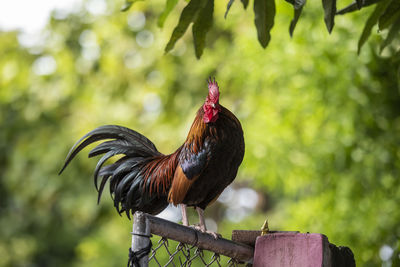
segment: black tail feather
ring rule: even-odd
[[[116,155],[118,155],[113,151],[109,151],[102,157],[101,158],[98,162],[95,168],[94,173],[94,183],[97,191],[99,191],[98,186],[98,181],[97,183],[98,178],[98,174],[101,168],[106,161],[112,157]]]
[[[112,164],[107,165],[100,169],[99,176],[103,177],[98,191],[98,204],[99,204],[101,199],[102,193],[104,189],[105,185],[108,180],[113,174],[116,169],[124,162],[128,160],[128,158],[126,157],[122,157],[114,163]],[[97,185],[97,181],[95,181],[95,185]],[[110,191],[111,197],[113,197],[111,193],[111,189]]]
[[[130,211],[140,210],[154,214],[158,213],[168,205],[166,196],[157,194],[149,195],[144,185],[145,165],[153,159],[162,155],[151,141],[139,133],[130,129],[124,127],[112,125],[108,125],[99,127],[85,135],[73,145],[66,158],[64,165],[59,173],[60,175],[75,156],[85,147],[97,141],[105,140],[89,152],[89,157],[103,155],[98,162],[94,171],[94,183],[98,193],[98,203],[100,201],[105,185],[109,180],[110,194],[114,201],[114,205],[119,214],[125,212],[130,219]],[[123,157],[111,164],[104,166],[107,160],[116,155],[123,155]],[[102,179],[99,186],[98,179],[99,175]],[[146,187],[150,184],[148,180]]]
[[[84,148],[94,142],[101,140],[111,139],[124,140],[133,146],[134,146],[137,151],[150,151],[154,153],[153,155],[160,155],[155,146],[151,141],[144,136],[137,132],[133,130],[129,129],[125,127],[113,125],[104,125],[106,126],[101,126],[83,136],[81,139],[76,142],[69,152],[66,158],[65,163],[59,173],[60,175],[73,158]]]

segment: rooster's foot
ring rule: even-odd
[[[198,231],[203,232],[201,229],[200,225],[199,224],[196,224],[188,226],[193,229]]]
[[[222,235],[218,233],[213,231],[208,230],[204,232],[208,234],[209,234],[215,238],[213,239],[217,239],[222,238]]]
[[[196,224],[188,226],[192,228],[193,228],[193,229],[203,233],[210,234],[215,239],[221,238],[222,236],[222,235],[216,232],[204,229],[200,224]]]

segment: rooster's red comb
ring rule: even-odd
[[[215,79],[215,77],[212,79],[210,76],[209,79],[206,81],[208,82],[209,96],[210,100],[211,100],[216,103],[219,99],[219,88],[218,84]]]

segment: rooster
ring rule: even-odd
[[[84,148],[95,141],[108,140],[100,144],[89,152],[89,157],[105,154],[98,162],[94,172],[94,183],[98,193],[98,202],[99,202],[106,183],[109,180],[109,188],[115,207],[119,214],[125,212],[128,217],[136,211],[140,211],[155,215],[159,213],[167,207],[169,203],[180,205],[183,225],[189,226],[186,208],[188,206],[193,207],[197,210],[199,217],[199,224],[194,227],[202,232],[207,232],[217,237],[216,233],[207,231],[204,218],[204,211],[207,206],[212,203],[235,178],[244,155],[244,139],[241,124],[232,112],[219,104],[219,87],[216,81],[209,78],[208,83],[208,94],[204,103],[198,111],[185,142],[174,153],[167,155],[160,153],[149,139],[135,131],[121,126],[109,125],[99,127],[83,136],[71,149],[66,158],[61,174],[73,158]],[[116,155],[123,155],[116,162],[104,166],[105,161]],[[98,182],[100,176],[102,182]]]

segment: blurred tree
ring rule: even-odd
[[[232,229],[258,229],[268,215],[271,229],[323,232],[333,243],[352,247],[359,266],[393,265],[399,267],[400,213],[398,206],[400,195],[399,176],[400,154],[399,51],[394,42],[379,55],[380,36],[374,36],[371,47],[357,57],[353,34],[362,30],[364,18],[356,13],[336,20],[335,33],[329,39],[323,23],[315,23],[321,9],[311,6],[302,16],[303,23],[297,25],[297,37],[288,43],[283,22],[292,16],[292,8],[283,2],[277,4],[276,25],[267,51],[263,51],[254,40],[252,18],[240,16],[240,10],[233,5],[228,20],[224,20],[225,3],[215,2],[213,30],[208,33],[209,50],[199,62],[194,59],[195,52],[187,48],[192,42],[184,37],[167,56],[162,49],[170,37],[156,27],[163,1],[138,2],[129,13],[120,13],[114,1],[88,0],[78,11],[68,14],[56,11],[38,43],[26,46],[24,35],[14,32],[0,33],[0,266],[120,266],[126,263],[130,236],[131,221],[118,217],[106,195],[100,206],[96,206],[96,193],[90,178],[95,162],[81,155],[61,177],[57,175],[69,148],[84,133],[102,124],[120,124],[138,130],[153,140],[160,151],[167,153],[177,147],[184,139],[197,108],[203,101],[207,90],[205,80],[210,75],[217,76],[221,87],[221,102],[235,113],[243,123],[247,153],[233,188],[205,214],[218,222],[219,231],[228,238]],[[179,14],[172,12],[163,27],[172,30]],[[247,206],[253,191],[249,188],[256,189],[257,207]],[[105,10],[93,8],[99,1],[107,5]]]

